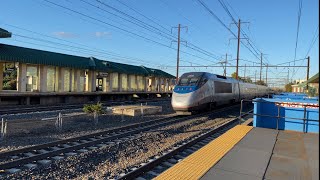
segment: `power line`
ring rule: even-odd
[[[225,11],[229,16],[233,22],[233,23],[237,24],[237,22],[230,11],[229,10],[227,6],[223,0],[218,0],[220,4],[223,8]],[[250,39],[248,35],[245,33],[243,29],[240,29],[241,33],[244,37],[248,39],[248,43],[253,50],[253,52],[254,50],[256,54],[255,54],[250,50],[258,59],[260,59],[256,56],[259,54],[261,54],[261,51],[255,49],[251,43],[250,44]],[[232,8],[230,4],[229,7],[231,7]],[[249,47],[246,48],[249,49]]]
[[[54,45],[69,47],[67,48],[79,49],[82,51],[79,51],[84,53],[84,51],[89,52],[91,52],[98,53],[100,57],[101,55],[101,54],[114,56],[115,57],[121,57],[117,59],[120,60],[118,59],[126,60],[132,60],[138,62],[146,62],[147,64],[147,61],[144,61],[140,59],[137,60],[133,59],[129,59],[129,58],[117,55],[113,55],[107,52],[100,51],[94,50],[89,49],[76,46],[65,44],[48,40],[40,38],[31,37],[14,33],[13,35],[16,36],[23,38],[29,39],[33,40],[47,43],[52,44],[56,44]],[[108,59],[110,58],[109,56]],[[105,55],[104,57],[106,57]]]
[[[197,0],[197,2],[199,2],[204,8],[206,10],[211,14],[214,19],[215,19],[226,29],[236,38],[237,38],[237,35],[228,27],[226,25],[210,8],[201,0]],[[257,54],[253,52],[250,48],[241,41],[241,44],[245,46],[257,59],[261,59],[257,56]],[[233,22],[237,24],[231,13],[230,12],[230,15],[228,10],[226,10],[231,18],[232,18],[232,21],[235,21],[235,22]],[[223,5],[223,7],[227,7],[225,6]],[[238,26],[240,25],[236,25]]]
[[[80,53],[85,54],[90,56],[101,57],[106,59],[107,60],[111,59],[115,60],[119,60],[127,62],[132,62],[130,63],[136,64],[137,62],[141,62],[141,60],[137,60],[125,58],[120,56],[115,58],[111,58],[102,54],[106,54],[105,53],[101,53],[87,49],[69,45],[64,44],[51,41],[39,38],[30,37],[22,35],[16,34],[12,34],[15,36],[23,38],[50,44],[57,45],[58,47],[35,43],[28,41],[23,41],[15,39],[15,41],[32,44],[35,45],[43,47],[47,47],[49,48],[62,50],[72,52]],[[61,46],[64,46],[72,49],[61,48]],[[152,65],[152,64],[145,61],[143,62],[150,65]],[[76,49],[78,50],[75,50]]]
[[[176,37],[155,27],[148,24],[128,14],[123,12],[123,11],[118,10],[118,9],[104,3],[99,0],[95,0],[98,2],[106,6],[107,7],[112,9],[128,17],[133,18],[133,19],[142,23],[147,26],[150,26],[155,29],[162,33],[168,35],[166,36],[170,36],[170,39],[168,40],[176,39]],[[194,48],[187,46],[189,48],[201,53],[218,60],[218,59],[216,55],[201,48],[191,43],[188,44],[194,47]],[[157,25],[162,27],[163,29],[168,31],[169,30],[158,23],[155,22],[151,19],[147,17],[141,13],[132,8],[125,4],[121,2],[121,4],[122,4],[129,8],[135,12],[136,12],[142,16],[146,18],[152,22],[157,24]],[[117,0],[118,2],[120,1],[118,0]],[[182,40],[184,39],[182,38],[181,38]],[[82,1],[84,0],[80,0]]]
[[[145,40],[149,42],[155,43],[155,44],[166,47],[170,49],[176,50],[176,49],[171,47],[167,45],[154,40],[143,36],[139,34],[135,33],[120,27],[109,23],[93,17],[78,11],[72,9],[58,4],[54,2],[52,2],[48,0],[44,0],[44,1],[54,5],[61,8],[65,10],[67,10],[79,15],[83,16],[87,18],[98,22],[112,27],[116,29],[120,30],[128,34],[136,36]],[[182,53],[187,54],[191,56],[196,57],[200,59],[207,60],[199,56],[183,51],[181,51]]]
[[[307,52],[305,56],[306,58],[308,56],[310,51],[313,47],[316,41],[317,39],[318,41],[319,34],[319,30],[318,32],[319,28],[319,24],[315,32],[311,41]]]
[[[295,66],[295,62],[297,51],[299,37],[300,23],[301,16],[302,4],[302,0],[299,0],[298,16],[297,30],[296,37],[295,45],[294,58],[294,64]],[[293,72],[291,78],[292,79],[295,74],[295,70],[293,68]]]
[[[87,50],[89,50],[94,52],[106,54],[111,56],[118,57],[122,58],[129,59],[137,61],[148,62],[145,60],[139,59],[139,58],[124,56],[121,55],[110,51],[103,50],[96,48],[91,47],[83,44],[74,42],[59,38],[50,36],[48,35],[37,32],[27,29],[13,25],[5,23],[5,25],[28,32],[39,35],[45,37],[60,41],[66,42],[67,43],[74,44],[82,47],[91,48]],[[79,47],[73,46],[75,47],[73,48],[81,48]]]
[[[296,55],[298,43],[299,37],[300,23],[301,16],[302,4],[302,0],[299,0],[299,5],[298,14],[298,18],[297,29],[296,38],[295,47],[294,60],[296,59]],[[295,66],[295,61],[294,64]]]
[[[96,0],[96,1],[105,6],[123,15],[141,23],[146,27],[150,26],[152,28],[160,32],[159,36],[160,35],[172,41],[174,39],[176,39],[176,37],[153,26],[144,22],[143,21],[136,18],[120,10],[98,0]],[[196,48],[193,48],[187,45],[187,47],[195,51],[196,51],[213,58],[216,59],[217,59],[216,55],[213,54],[197,46],[190,43],[189,44]],[[101,8],[91,4],[92,3],[85,2],[87,3],[100,9],[101,9]],[[139,13],[139,14],[145,16],[143,17],[147,17],[142,14],[143,13]],[[169,30],[167,29],[162,26],[165,30]],[[152,31],[149,27],[148,30]],[[161,25],[157,23],[157,25],[161,26]],[[86,1],[82,0],[80,0],[84,2]],[[206,60],[210,62],[212,61],[208,60]],[[129,7],[127,4],[126,7]],[[204,60],[206,59],[200,58]],[[133,8],[130,9],[134,10]],[[102,9],[103,10],[105,11],[106,10]],[[164,33],[165,35],[165,36],[163,35]],[[122,4],[124,4],[123,2]],[[154,22],[153,20],[152,22]],[[183,52],[182,50],[181,52]],[[169,36],[171,37],[168,37]]]
[[[176,37],[171,36],[169,33],[164,32],[158,28],[149,24],[146,23],[124,12],[103,2],[99,0],[96,0],[96,3],[97,2],[105,7],[106,7],[128,18],[132,20],[130,20],[126,19],[118,15],[104,9],[98,6],[83,0],[81,0],[81,1],[90,5],[103,11],[111,14],[122,19],[130,22],[149,31],[157,34],[170,40],[171,42],[171,40]]]
[[[160,24],[153,20],[153,19],[146,16],[140,12],[131,7],[124,3],[119,0],[116,0],[117,2],[128,8],[138,14],[142,16],[152,22],[165,30],[167,30],[167,28],[166,28]]]
[[[176,37],[172,36],[172,35],[157,28],[130,15],[120,10],[98,0],[95,0],[99,3],[127,17],[142,24],[143,25],[140,25],[134,22],[121,17],[122,19],[126,20],[139,26],[145,29],[155,33],[170,40],[176,39]],[[217,58],[211,53],[209,53],[206,51],[196,46],[194,46],[198,48],[195,49],[188,46],[187,47],[201,53],[210,57]],[[99,8],[101,7],[92,4],[83,0],[80,0],[92,6],[104,11],[105,12],[110,13],[118,17],[120,17],[121,16],[115,15],[115,14],[105,10],[106,9]],[[183,51],[180,52],[191,55],[190,54]],[[197,57],[197,56],[192,55],[192,56]],[[207,59],[199,58],[205,60]]]

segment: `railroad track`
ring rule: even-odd
[[[2,174],[13,173],[18,172],[24,169],[31,169],[35,168],[39,166],[45,166],[49,164],[53,161],[63,159],[69,156],[75,155],[104,146],[106,146],[121,141],[121,139],[125,139],[132,138],[142,132],[145,132],[150,130],[180,122],[194,118],[213,114],[225,111],[234,108],[239,104],[228,107],[217,109],[213,112],[209,112],[190,116],[176,116],[159,119],[157,119],[116,128],[101,132],[87,135],[48,143],[25,148],[15,150],[6,152],[0,153],[0,173],[2,170]]]
[[[120,174],[116,179],[123,180],[131,179],[142,180],[147,180],[152,179],[156,177],[166,170],[173,166],[180,161],[201,148],[233,127],[239,124],[239,119],[235,117],[235,119],[228,121],[220,126],[214,129],[212,129],[199,135],[198,135],[187,142],[180,143],[175,146],[162,154],[162,155],[149,160],[147,163],[142,163],[139,168],[135,168],[131,169],[125,173]],[[249,120],[244,123],[248,124],[253,120]],[[246,114],[241,117],[248,116]]]
[[[60,110],[73,109],[77,109],[82,108],[84,104],[66,104],[66,105],[46,106],[30,106],[18,107],[17,109],[17,106],[13,107],[1,107],[0,111],[0,115],[6,114],[10,114],[27,113],[32,112],[51,111]],[[156,100],[152,99],[154,100],[148,100],[128,101],[114,101],[102,102],[104,106],[110,106],[128,104],[140,103],[157,102],[161,102],[170,101],[167,99]],[[89,104],[93,104],[92,101],[91,103],[87,103]]]

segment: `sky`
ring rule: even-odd
[[[13,33],[12,38],[0,39],[1,43],[87,57],[93,56],[99,59],[160,69],[176,76],[178,24],[181,24],[180,63],[179,76],[183,73],[193,71],[203,71],[218,74],[223,74],[222,62],[225,62],[227,56],[227,66],[235,66],[237,54],[237,21],[241,18],[241,40],[239,58],[239,76],[247,76],[254,80],[260,79],[260,67],[242,67],[245,66],[260,66],[262,52],[262,81],[267,75],[269,86],[283,86],[289,80],[306,79],[306,68],[270,67],[266,70],[266,65],[286,65],[307,66],[306,56],[310,56],[310,77],[319,72],[319,0],[268,0],[263,1],[251,0],[114,0],[4,0],[0,7],[0,27]],[[237,70],[233,67],[227,67],[227,77]],[[300,14],[300,24],[298,29],[299,2],[302,4]],[[206,66],[219,66],[217,67],[204,67]]]

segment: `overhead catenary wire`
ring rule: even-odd
[[[74,42],[67,40],[51,36],[37,32],[27,29],[13,25],[5,23],[5,25],[19,29],[33,34],[40,35],[40,36],[52,39],[59,41],[61,41],[72,44],[76,45],[78,46],[72,46],[75,48],[81,48],[85,47],[86,50],[98,53],[101,53],[115,57],[119,57],[125,59],[129,59],[137,61],[145,62],[149,62],[145,60],[144,60],[134,57],[124,56],[113,52],[100,49],[91,47],[90,46],[75,42]],[[82,47],[79,47],[80,46]]]
[[[74,49],[76,48],[68,47],[73,49],[61,48],[61,45],[57,46],[52,46],[45,44],[41,44],[28,41],[19,40],[15,38],[12,40],[19,42],[27,44],[31,44],[43,47],[47,47],[48,48],[61,50],[70,52],[79,53],[80,53],[94,57],[103,58],[103,60],[105,60],[109,61],[111,58],[107,56],[99,54],[92,52],[85,51],[81,50],[79,50],[79,48]],[[135,64],[138,62],[129,59],[117,58],[112,58],[112,60],[115,60],[123,62],[127,62],[130,63]],[[25,36],[19,36],[17,37],[22,37],[24,38],[33,40],[38,41],[44,43],[45,43],[56,44],[54,43],[47,42],[44,40],[42,40],[34,38],[29,38]],[[145,64],[153,65],[153,64],[146,62]],[[15,33],[13,37],[17,36],[15,35]]]
[[[294,57],[294,61],[296,58],[297,50],[299,38],[300,24],[302,9],[302,0],[299,0],[298,14],[297,25],[297,30],[295,44]],[[295,62],[294,63],[295,65]]]
[[[319,38],[318,39],[319,35],[319,24],[318,27],[317,27],[312,39],[310,42],[310,44],[308,48],[307,52],[305,56],[306,58],[308,56],[315,43]]]
[[[253,51],[247,46],[243,43],[241,41],[242,45],[243,45],[258,59],[259,59],[258,55],[262,53],[261,52],[258,48],[257,51],[255,47],[253,47],[252,43],[249,42],[251,41],[249,37],[246,33],[245,33],[243,29],[240,29],[241,34],[246,38],[249,45],[253,50]],[[229,10],[227,6],[224,2],[223,0],[218,0],[220,4],[231,19],[235,25],[236,24],[238,27],[237,22],[230,11]],[[231,7],[231,5],[228,6]]]
[[[170,46],[154,40],[136,33],[125,29],[107,22],[101,20],[91,16],[83,13],[64,6],[48,0],[42,0],[44,1],[61,8],[65,10],[67,10],[79,15],[87,18],[91,20],[96,21],[105,25],[107,25],[114,28],[119,30],[130,35],[136,36],[145,40],[149,42],[154,43],[161,46],[166,47],[173,50],[177,50],[176,49]],[[208,60],[202,57],[195,55],[194,54],[183,51],[180,51],[183,53],[200,59],[208,61]]]
[[[299,4],[298,21],[297,35],[296,42],[296,46],[295,53],[294,64],[296,60],[296,53],[298,40],[299,30],[301,15],[302,4],[302,0],[299,0]],[[246,33],[241,28],[241,33],[242,33],[244,37],[248,38],[248,42],[249,46],[253,49],[254,52],[253,52],[250,50],[253,54],[257,54],[262,52],[254,45],[255,44],[250,42],[252,42]],[[218,0],[220,4],[224,9],[227,13],[233,22],[236,24],[236,21],[228,9],[228,8],[225,4],[223,0]],[[311,43],[310,47],[312,48],[314,42],[312,40]],[[274,75],[275,73],[269,69],[267,70],[271,71]],[[315,34],[313,38],[317,39],[315,35],[317,34]],[[268,64],[270,64],[266,58],[263,59],[267,60]],[[263,62],[264,65],[268,65],[267,64]],[[296,74],[294,73],[292,73],[292,76]],[[309,53],[309,49],[308,51],[307,55]],[[303,62],[299,65],[301,66]],[[228,6],[232,8],[230,5]],[[300,68],[299,66],[298,69]],[[249,49],[248,47],[247,49]],[[318,28],[317,29],[318,31]],[[294,69],[293,70],[294,72]]]
[[[156,24],[159,26],[160,26],[166,30],[166,31],[164,31],[143,21],[124,12],[103,2],[99,0],[96,0],[96,1],[104,6],[113,10],[129,18],[142,24],[143,24],[144,27],[150,27],[150,29],[149,30],[158,32],[159,35],[164,37],[171,41],[174,40],[176,40],[176,37],[170,34],[168,29],[166,28],[165,28],[158,23]],[[188,46],[186,47],[196,51],[213,58],[217,60],[217,56],[212,53],[205,50],[191,43],[187,43],[192,46]],[[147,17],[140,13],[138,13],[144,16],[142,17]],[[86,1],[82,0],[80,0],[84,2]],[[98,6],[92,5],[96,7]],[[102,8],[97,7],[100,9]],[[193,46],[194,48],[190,47]],[[167,30],[169,32],[166,32]],[[133,9],[132,7],[131,9]],[[152,22],[154,22],[153,20]],[[152,29],[154,30],[151,30]]]
[[[211,16],[215,19],[226,29],[236,38],[237,38],[237,35],[222,21],[208,6],[201,0],[197,0],[202,7],[204,7],[205,10],[208,11]],[[252,51],[248,46],[241,41],[240,41],[242,45],[248,49],[257,59],[260,59],[258,55],[257,57],[257,54]],[[235,19],[232,16],[233,20]]]
[[[213,62],[209,60],[199,56],[195,55],[191,53],[187,52],[181,50],[181,52],[190,56],[203,60],[211,62]],[[203,52],[199,51],[200,50],[193,48],[189,48],[192,49],[203,54]],[[165,46],[165,47],[170,48],[174,50],[176,50],[176,49],[171,47],[170,45],[170,47],[166,45]],[[66,9],[70,11],[71,8],[68,8]],[[57,7],[62,7],[60,8],[64,7],[61,5]],[[75,12],[75,10],[74,10],[70,12]],[[204,54],[206,55],[210,56],[208,54]],[[56,6],[58,5],[52,4]],[[85,15],[84,13],[81,14]],[[99,21],[98,21],[98,22],[102,23]],[[164,45],[163,42],[162,45]],[[64,8],[66,8],[65,6]]]
[[[98,54],[100,56],[101,54],[113,56],[119,58],[117,59],[128,60],[132,60],[138,62],[142,62],[139,60],[131,59],[120,56],[113,55],[107,52],[100,51],[94,50],[93,50],[86,48],[75,46],[61,43],[48,40],[40,38],[31,37],[19,34],[14,33],[13,35],[19,37],[23,38],[30,39],[43,42],[57,45],[75,49],[79,49],[82,50],[78,52],[92,52]],[[143,62],[148,62],[146,61],[142,61]],[[108,59],[110,58],[109,56]],[[104,57],[106,57],[105,55]]]
[[[300,24],[302,9],[302,0],[299,0],[298,11],[297,26],[297,30],[295,44],[294,57],[293,61],[294,59],[294,64],[295,66],[295,61],[297,53],[298,44],[299,38]],[[293,68],[293,72],[291,78],[292,79],[295,74],[295,70]]]

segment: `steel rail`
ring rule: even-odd
[[[0,115],[3,114],[9,114],[26,113],[33,112],[38,111],[36,112],[43,111],[53,111],[58,110],[73,109],[82,108],[85,103],[83,104],[69,104],[54,106],[34,106],[14,108],[10,107],[8,108],[0,106],[1,107],[0,111]],[[153,100],[147,100],[127,101],[107,101],[109,102],[101,101],[101,103],[105,106],[116,105],[129,104],[133,103],[158,102],[162,102],[169,101],[166,99],[157,100],[151,99]],[[86,103],[89,104],[93,104],[92,102],[90,103]]]
[[[231,120],[214,129],[212,129],[193,139],[188,142],[181,145],[180,146],[170,150],[166,153],[158,158],[154,159],[152,159],[147,163],[145,165],[138,168],[126,174],[121,176],[119,179],[120,180],[134,179],[145,174],[153,169],[157,166],[176,155],[180,152],[191,147],[197,143],[211,136],[224,130],[224,129],[228,129],[227,130],[236,125],[238,125],[239,117],[236,118]],[[248,115],[246,114],[247,115],[242,115],[241,118],[242,118]]]
[[[47,143],[30,147],[15,150],[6,152],[0,153],[0,160],[5,163],[0,163],[0,170],[4,170],[16,167],[19,167],[27,163],[49,158],[58,155],[62,153],[70,152],[102,143],[133,135],[134,134],[138,134],[142,132],[147,131],[153,128],[157,128],[168,125],[188,120],[195,118],[218,113],[231,109],[240,104],[237,104],[232,106],[226,107],[221,107],[218,111],[188,116],[180,117],[182,116],[176,116],[170,117],[147,121],[142,123],[137,123],[117,128],[115,128],[97,133],[90,134],[83,136]],[[17,156],[25,153],[29,153],[31,152],[35,154],[30,157],[24,157],[10,161],[3,161],[5,158],[16,155]],[[40,153],[37,151],[47,149],[47,153]],[[58,147],[59,149],[49,151],[48,149],[54,147]],[[66,145],[66,144],[70,146],[66,147],[62,147],[62,145]],[[76,145],[69,145],[73,143],[76,143]],[[90,140],[90,138],[93,139],[95,140]]]

